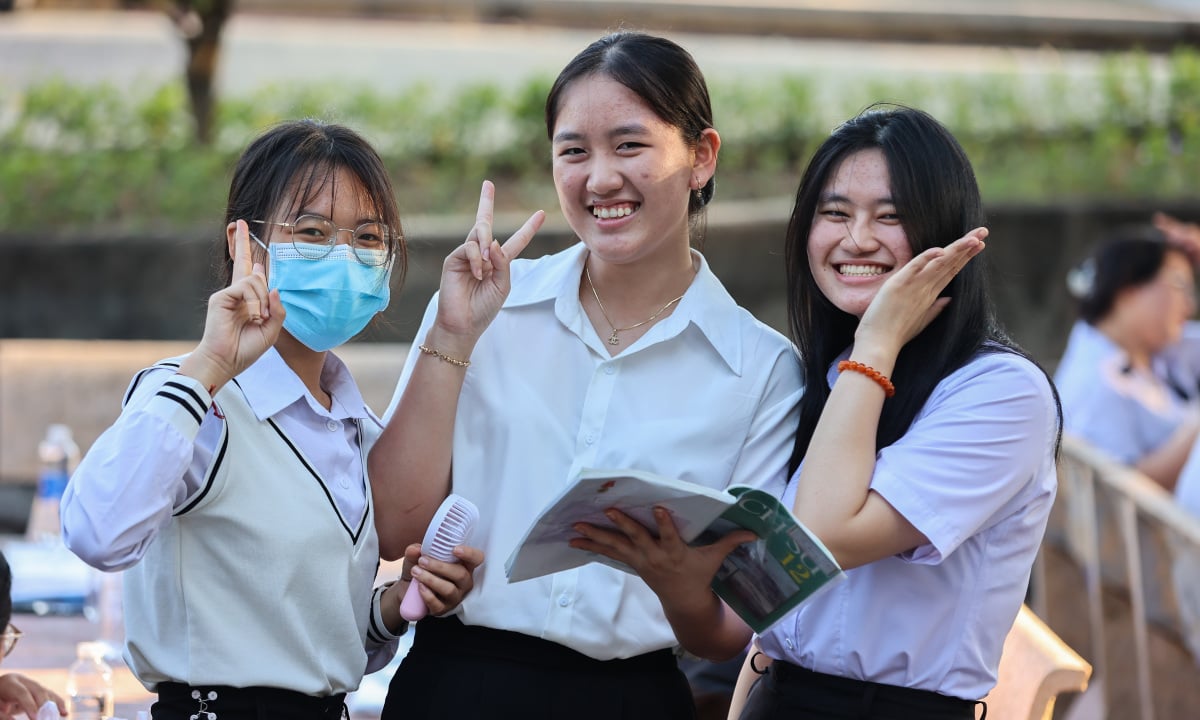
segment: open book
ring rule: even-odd
[[[756,632],[760,633],[818,590],[844,577],[835,560],[819,540],[805,529],[779,500],[765,491],[738,485],[724,491],[635,470],[605,470],[587,469],[541,512],[504,565],[508,582],[516,582],[572,568],[591,562],[600,562],[632,574],[632,569],[605,556],[570,547],[567,540],[579,536],[572,526],[580,521],[603,527],[615,527],[603,513],[608,508],[617,508],[654,532],[657,526],[651,511],[656,505],[668,509],[682,538],[693,545],[707,544],[735,529],[749,529],[760,539],[739,546],[725,558],[711,585],[714,591]]]

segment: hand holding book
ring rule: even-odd
[[[586,470],[541,512],[504,566],[510,583],[580,566],[595,561],[641,576],[664,601],[664,609],[715,602],[710,593],[696,590],[708,586],[755,631],[760,632],[828,583],[842,579],[841,569],[817,538],[809,533],[772,494],[739,485],[726,491],[629,469],[625,470]]]
[[[692,546],[682,540],[668,510],[656,506],[652,511],[657,528],[657,535],[631,517],[616,509],[609,509],[604,513],[617,529],[601,527],[582,521],[573,527],[581,536],[568,541],[571,547],[602,555],[630,567],[656,593],[667,607],[674,601],[680,604],[693,603],[708,590],[710,583],[727,556],[740,545],[758,539],[755,534],[746,530],[736,530],[708,544]]]

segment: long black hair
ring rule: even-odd
[[[801,355],[807,387],[800,404],[800,420],[790,465],[793,472],[803,458],[830,392],[825,376],[834,359],[852,344],[859,319],[835,307],[817,287],[809,264],[807,246],[820,195],[844,159],[863,150],[881,150],[888,167],[894,203],[914,257],[930,247],[944,247],[986,221],[977,181],[966,153],[949,131],[930,115],[914,108],[876,105],[840,125],[817,150],[802,177],[787,232],[785,254],[790,329]],[[1007,336],[997,321],[987,287],[983,255],[974,257],[952,280],[944,293],[954,299],[921,333],[907,343],[898,355],[892,375],[897,393],[884,404],[876,436],[876,449],[890,445],[905,433],[939,382],[981,352],[1012,352],[1034,361]]]
[[[7,628],[7,626],[11,620],[12,610],[11,588],[12,584],[12,576],[11,569],[3,553],[0,551],[0,632]]]

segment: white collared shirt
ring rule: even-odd
[[[832,585],[774,625],[758,641],[769,656],[824,673],[887,684],[922,689],[970,700],[983,698],[993,686],[1005,636],[1019,610],[1056,491],[1055,446],[1058,413],[1046,377],[1030,362],[1012,353],[982,354],[941,381],[902,438],[879,452],[870,486],[930,541],[912,551],[847,570],[845,582]],[[783,497],[787,506],[795,503],[797,481],[793,479]],[[837,374],[835,362],[827,378],[831,385]]]
[[[587,249],[579,244],[554,255],[512,263],[513,288],[502,310],[475,347],[459,401],[453,441],[453,491],[475,501],[482,513],[471,542],[485,549],[488,559],[475,573],[475,586],[458,611],[464,623],[515,631],[560,643],[597,659],[625,658],[677,644],[657,598],[639,578],[597,563],[512,585],[506,582],[503,565],[535,516],[583,467],[636,468],[717,488],[742,483],[781,492],[796,426],[802,376],[793,347],[782,335],[762,324],[734,302],[697,252],[699,272],[675,310],[614,358],[589,321],[577,297]],[[418,354],[411,353],[385,420],[393,412]],[[416,337],[424,338],[436,315],[436,296]]]
[[[1122,463],[1132,465],[1167,441],[1189,412],[1196,412],[1196,397],[1200,387],[1200,323],[1187,323],[1182,341],[1152,359],[1151,371],[1131,369],[1127,354],[1101,331],[1086,322],[1078,321],[1072,328],[1065,351],[1055,373],[1055,383],[1059,391],[1064,415],[1064,431],[1082,439]],[[1193,399],[1184,399],[1172,384]]]

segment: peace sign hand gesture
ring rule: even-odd
[[[208,388],[219,388],[254,362],[277,340],[286,315],[277,290],[268,290],[263,264],[253,261],[248,226],[244,220],[237,220],[235,226],[233,269],[231,285],[215,293],[209,299],[204,332],[200,343],[180,367],[179,373],[195,378]]]
[[[437,320],[433,332],[437,333],[436,345],[459,357],[469,357],[476,341],[498,313],[511,288],[509,265],[524,250],[545,221],[545,213],[539,209],[502,245],[493,238],[494,186],[490,181],[483,181],[475,223],[463,244],[454,250],[444,261],[441,279]]]

